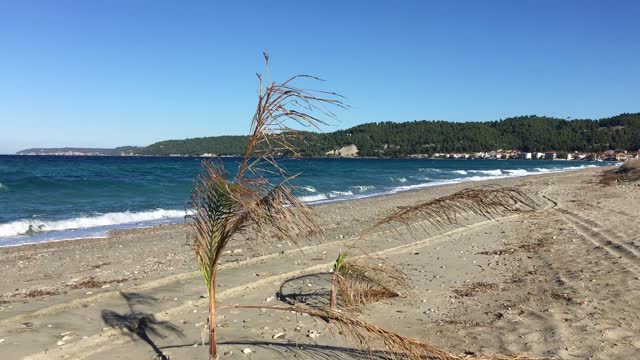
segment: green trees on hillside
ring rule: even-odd
[[[640,113],[624,114],[609,118],[597,120],[569,120],[537,116],[520,116],[497,121],[483,122],[414,121],[401,123],[385,122],[362,124],[349,129],[322,134],[309,132],[302,133],[305,142],[300,146],[302,156],[322,156],[331,150],[350,144],[356,144],[360,156],[398,157],[413,154],[430,154],[438,152],[471,152],[490,151],[500,149],[514,149],[531,152],[542,152],[551,150],[566,151],[599,151],[622,149],[635,151],[640,149]],[[181,140],[173,140],[156,143],[137,151],[143,155],[167,155],[171,154],[196,155],[211,153],[222,155],[239,155],[246,146],[247,136],[221,136]]]

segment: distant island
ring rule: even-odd
[[[538,116],[519,116],[496,121],[475,122],[425,121],[367,123],[343,130],[326,133],[304,132],[300,155],[308,157],[440,157],[444,154],[490,154],[507,149],[511,152],[536,154],[554,152],[561,154],[579,152],[585,153],[636,152],[640,149],[640,113],[624,114],[597,120],[585,119],[572,120]],[[214,136],[190,139],[161,141],[145,147],[126,146],[112,149],[62,148],[39,148],[20,151],[17,155],[81,155],[104,156],[232,156],[242,154],[247,140],[247,136]]]
[[[22,150],[16,153],[16,155],[47,155],[70,156],[133,156],[137,155],[136,152],[141,148],[132,146],[125,146],[111,149],[107,148],[78,148],[74,147],[54,148],[33,148]]]

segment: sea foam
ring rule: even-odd
[[[173,210],[157,209],[153,210],[140,212],[119,212],[109,213],[93,216],[80,217],[62,220],[50,221],[45,221],[37,219],[19,220],[3,224],[0,224],[0,237],[6,237],[22,235],[30,235],[34,233],[53,231],[74,230],[105,226],[135,223],[140,223],[165,219],[175,219],[184,217],[186,214],[184,210]]]
[[[353,186],[349,187],[352,188],[358,191],[359,192],[363,192],[370,191],[375,189],[375,186],[357,185],[358,186]]]
[[[299,196],[298,199],[303,202],[308,203],[316,202],[324,200],[328,200],[328,196],[327,196],[324,194],[316,194],[318,195],[313,195]]]
[[[482,174],[495,176],[499,176],[503,174],[502,170],[498,169],[494,169],[496,170],[468,170],[469,173],[478,173]]]

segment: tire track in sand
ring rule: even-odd
[[[559,208],[553,209],[558,213],[580,234],[585,238],[597,246],[602,248],[608,252],[611,256],[621,259],[627,264],[626,268],[640,276],[640,252],[633,247],[615,238],[624,238],[612,229],[603,229],[601,224],[565,209]],[[607,234],[608,233],[612,234],[613,237]]]

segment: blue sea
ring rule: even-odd
[[[106,236],[108,230],[184,222],[186,202],[202,158],[150,157],[71,157],[49,156],[0,156],[0,247],[59,240]],[[394,193],[438,185],[566,171],[610,164],[572,161],[384,159],[290,159],[280,164],[292,174],[301,173],[294,181],[297,197],[310,204],[343,201]],[[225,158],[221,161],[232,173],[240,159]]]

